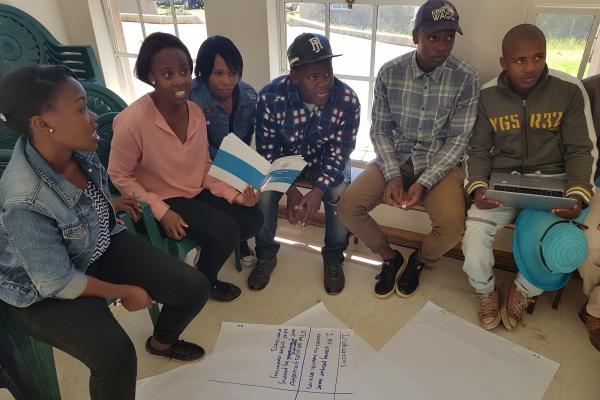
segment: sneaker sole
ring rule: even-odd
[[[252,268],[256,265],[257,261],[255,258],[252,262],[245,261],[242,259],[239,260],[241,266],[245,268]]]
[[[146,354],[151,356],[154,357],[168,360],[170,362],[174,361],[175,362],[183,364],[190,364],[198,362],[204,359],[206,355],[206,353],[202,355],[203,356],[197,359],[188,361],[180,360],[175,358],[171,358],[151,353],[146,350]]]
[[[378,294],[374,291],[374,296],[380,299],[384,299],[390,297],[394,292],[396,287],[395,282],[393,288],[387,293],[385,294]],[[394,280],[396,283],[399,277],[402,273],[403,273],[406,268],[407,264],[403,262],[403,264],[396,274]]]

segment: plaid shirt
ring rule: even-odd
[[[256,147],[258,152],[270,162],[288,155],[302,155],[310,168],[319,171],[313,185],[325,191],[343,182],[345,165],[354,149],[360,120],[360,103],[357,95],[349,86],[336,78],[328,100],[323,106],[316,105],[311,112],[301,98],[296,84],[286,75],[275,79],[260,91],[256,111]]]
[[[416,52],[411,52],[388,62],[379,70],[375,86],[370,136],[377,156],[377,162],[381,169],[386,181],[401,175],[399,167],[410,159],[413,163],[415,175],[420,175],[417,181],[429,189],[442,179],[450,168],[456,165],[464,155],[476,117],[480,86],[477,72],[467,64],[451,55],[445,63],[428,73],[423,72],[418,66],[416,60]]]

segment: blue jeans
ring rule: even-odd
[[[322,256],[325,263],[331,265],[341,264],[344,260],[344,252],[348,245],[348,235],[349,231],[340,219],[337,213],[337,203],[342,194],[349,185],[349,180],[350,164],[348,161],[347,168],[348,172],[347,177],[342,183],[337,186],[331,188],[325,192],[322,199],[325,209],[325,236],[324,241],[325,245],[321,249]],[[262,212],[264,217],[264,221],[263,225],[256,236],[256,253],[258,260],[269,260],[276,256],[280,246],[274,239],[276,234],[278,215],[278,206],[283,193],[273,191],[269,191],[261,194],[258,206]],[[303,177],[307,177],[309,181],[314,181],[311,179],[311,172],[307,172]]]

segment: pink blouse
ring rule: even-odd
[[[187,101],[189,118],[186,142],[182,143],[167,123],[149,95],[145,95],[130,105],[115,118],[113,124],[114,131],[108,168],[108,172],[112,181],[122,194],[149,204],[155,217],[160,220],[170,207],[162,200],[174,197],[192,198],[206,188],[210,190],[213,195],[224,198],[231,203],[239,191],[223,182],[207,175],[212,163],[208,151],[206,120],[200,108],[193,102]]]

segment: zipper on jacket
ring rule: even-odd
[[[523,123],[524,141],[525,143],[524,148],[524,152],[525,150],[524,156],[521,161],[521,166],[520,171],[523,175],[524,163],[528,156],[528,150],[527,129],[527,116],[526,112],[527,108],[527,99],[523,97],[522,102]]]

